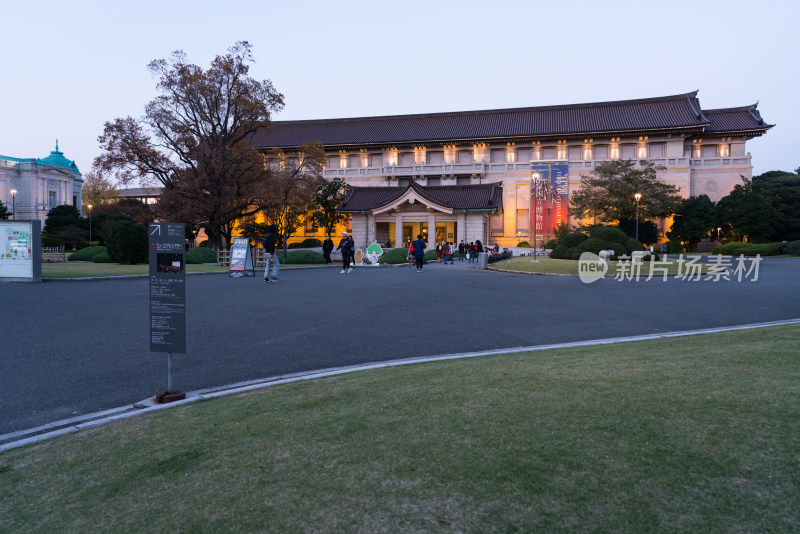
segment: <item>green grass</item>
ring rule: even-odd
[[[800,530],[800,353],[800,325],[701,336],[440,362],[374,370],[279,386],[239,396],[197,402],[0,453],[0,532],[251,532],[425,532],[429,531],[616,532],[787,532]]]
[[[509,259],[492,264],[489,268],[522,272],[535,273],[578,275],[578,260],[572,260],[554,259],[542,256],[537,256],[537,262],[532,262],[533,256],[522,256]],[[668,260],[668,274],[686,273],[686,266],[679,267],[677,260],[671,256]],[[610,262],[607,276],[614,276],[617,272],[617,267],[620,262]],[[647,277],[650,272],[649,262],[644,262],[641,267],[640,276]],[[656,279],[662,275],[662,271],[656,270],[653,275]],[[702,273],[707,273],[707,266],[703,264],[701,268]],[[658,263],[656,267],[662,267],[664,263]]]

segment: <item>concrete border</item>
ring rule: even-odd
[[[245,392],[281,384],[308,380],[360,371],[423,363],[497,355],[591,346],[708,334],[794,324],[800,324],[800,318],[784,320],[696,330],[659,333],[615,338],[609,338],[523,347],[516,347],[473,352],[411,358],[332,368],[260,379],[186,393],[186,399],[167,404],[156,404],[154,398],[149,398],[129,406],[125,406],[54,422],[34,428],[0,435],[0,452],[24,446],[55,437],[106,424],[111,422],[181,405],[198,400],[216,398]]]

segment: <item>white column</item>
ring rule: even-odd
[[[428,215],[428,248],[435,248],[436,244],[436,215],[432,213]]]
[[[395,216],[395,226],[394,247],[403,247],[403,225],[401,213],[398,212]]]

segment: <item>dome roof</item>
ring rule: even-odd
[[[44,158],[35,160],[39,163],[54,166],[65,168],[77,173],[80,172],[75,162],[64,157],[63,152],[59,151],[58,146],[58,141],[56,140],[55,150],[50,152],[50,155]]]

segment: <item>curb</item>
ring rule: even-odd
[[[527,352],[535,352],[547,350],[606,345],[625,342],[643,341],[708,334],[794,324],[800,324],[800,318],[696,330],[659,333],[615,338],[609,338],[523,347],[516,347],[473,352],[411,358],[332,368],[241,382],[229,385],[188,392],[185,399],[167,404],[157,404],[154,397],[137,402],[130,406],[125,406],[54,422],[30,429],[17,431],[0,436],[0,452],[32,444],[40,441],[148,413],[200,400],[221,397],[288,383],[309,380],[361,371],[423,363]]]

